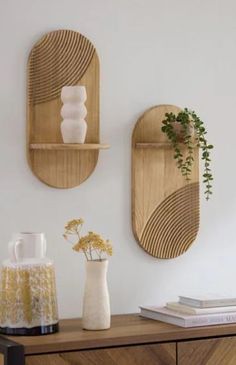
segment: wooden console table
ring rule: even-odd
[[[0,336],[0,365],[236,365],[236,324],[193,328],[186,329],[152,320],[142,318],[135,314],[133,315],[118,315],[112,317],[112,326],[110,330],[100,331],[86,331],[82,329],[80,318],[60,321],[60,333],[39,337],[10,337]]]

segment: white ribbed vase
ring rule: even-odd
[[[83,144],[85,141],[87,130],[87,124],[85,118],[87,114],[87,110],[84,104],[87,98],[86,89],[84,86],[80,86],[64,86],[61,91],[61,99],[63,103],[61,110],[61,115],[63,119],[61,126],[61,132],[64,143],[78,143]]]
[[[107,282],[107,278],[108,260],[101,261],[88,261],[86,265],[86,278],[84,295],[83,304],[83,328],[89,330],[102,330],[110,328],[110,303]]]

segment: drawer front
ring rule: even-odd
[[[176,365],[176,344],[166,344],[148,345],[136,346],[120,347],[108,349],[79,351],[56,354],[26,356],[26,365]]]
[[[202,340],[190,341],[186,342],[182,342],[177,344],[178,361],[178,365],[236,365],[236,337],[225,337],[225,338]]]

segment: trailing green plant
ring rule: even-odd
[[[193,154],[195,146],[199,147],[202,151],[201,158],[203,161],[203,182],[205,186],[205,192],[204,192],[206,200],[209,200],[210,196],[212,193],[212,184],[213,178],[210,165],[211,161],[210,156],[210,150],[213,149],[213,145],[208,144],[206,137],[207,132],[203,122],[196,114],[195,112],[185,108],[176,115],[173,113],[166,113],[165,118],[162,122],[162,130],[168,137],[174,150],[174,159],[176,160],[177,166],[187,181],[191,179],[192,168],[194,161],[194,154]],[[187,149],[186,157],[184,157],[183,150],[181,144],[185,145]]]

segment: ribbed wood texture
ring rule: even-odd
[[[236,365],[236,337],[229,337],[227,338],[211,339],[206,340],[202,340],[187,342],[178,343],[178,365]]]
[[[27,151],[29,164],[34,174],[42,181],[51,186],[59,188],[70,188],[78,185],[88,178],[96,166],[99,152],[98,150],[88,150],[84,151],[74,150],[61,151],[53,150],[34,150],[30,148],[30,144],[46,143],[59,144],[63,142],[60,129],[61,119],[60,112],[62,105],[60,98],[61,89],[63,86],[76,85],[85,85],[87,92],[87,96],[86,107],[88,111],[86,119],[88,126],[87,136],[85,142],[89,144],[99,144],[99,61],[95,49],[89,40],[84,37],[80,33],[68,30],[59,30],[47,34],[40,39],[33,48],[29,56],[28,69],[27,138]]]
[[[147,345],[139,346],[121,347],[109,349],[81,351],[77,352],[65,353],[48,355],[32,356],[26,357],[26,365],[83,365],[156,365],[176,365],[176,344],[159,344],[157,345]]]
[[[175,160],[173,158],[173,150],[170,145],[166,136],[161,130],[163,120],[166,112],[178,113],[180,110],[178,107],[169,105],[162,105],[150,109],[139,119],[134,128],[132,139],[132,214],[133,232],[138,242],[145,251],[156,258],[168,259],[176,257],[184,253],[190,246],[196,238],[199,227],[199,164],[198,147],[194,151],[194,158],[195,160],[190,182],[186,182],[177,168]],[[185,154],[185,147],[182,145],[183,154]]]
[[[95,52],[95,48],[89,40],[77,32],[68,30],[50,32],[42,37],[40,41],[33,48],[30,55],[28,68],[29,72],[29,92],[28,97],[29,103],[38,104],[42,102],[50,101],[55,98],[59,97],[63,86],[68,85],[76,85],[85,73],[90,63]]]
[[[198,207],[199,201],[199,188],[198,183],[192,183],[176,191],[163,200],[150,216],[142,232],[140,240],[143,248],[152,255],[156,257],[167,258],[177,257],[187,250],[197,234],[199,225],[199,211]]]

